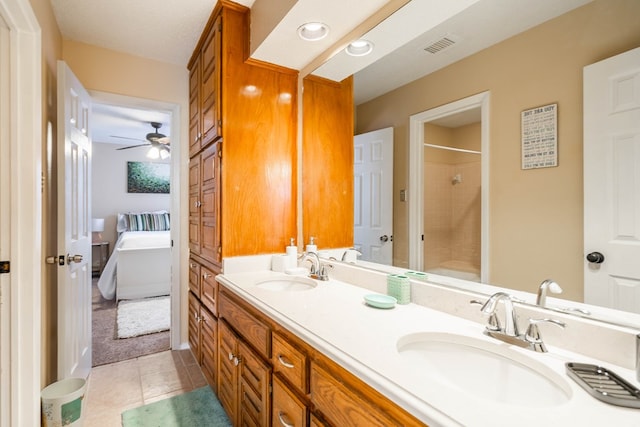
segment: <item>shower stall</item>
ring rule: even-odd
[[[431,123],[425,123],[424,167],[424,268],[427,272],[480,282],[481,266],[481,178],[480,123],[473,123],[455,127],[442,126]]]

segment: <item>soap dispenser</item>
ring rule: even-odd
[[[286,247],[286,251],[287,265],[288,268],[295,268],[297,265],[297,247],[295,244],[295,239],[291,237],[290,241],[290,245]]]
[[[314,242],[315,237],[311,236],[310,239],[310,243],[306,245],[306,252],[310,252],[317,253],[317,246]]]

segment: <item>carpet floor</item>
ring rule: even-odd
[[[196,390],[126,411],[122,413],[122,427],[194,427],[198,426],[217,427],[231,427],[232,425],[220,403],[208,385]]]
[[[117,339],[117,306],[115,300],[105,300],[97,287],[97,278],[93,278],[92,291],[92,352],[93,356],[92,366],[98,366],[113,363],[163,351],[170,349],[170,332],[166,331],[125,339]]]

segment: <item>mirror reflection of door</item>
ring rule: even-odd
[[[393,202],[393,129],[391,127],[354,136],[354,247],[361,252],[360,260],[392,265],[393,258]]]
[[[640,47],[630,51],[588,66],[584,70],[584,247],[585,265],[584,295],[586,303],[608,307],[640,314],[640,225],[640,134],[638,127],[640,120]]]
[[[480,109],[474,109],[425,123],[424,136],[424,254],[423,266],[426,272],[480,282],[481,258],[481,136]]]

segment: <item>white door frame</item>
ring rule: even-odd
[[[171,157],[170,200],[171,222],[172,226],[170,233],[172,242],[171,312],[171,348],[175,349],[182,346],[181,337],[181,313],[183,297],[181,283],[187,283],[188,277],[186,271],[182,273],[182,265],[189,265],[182,261],[182,248],[188,247],[188,242],[183,242],[181,229],[187,230],[187,224],[182,225],[182,218],[187,216],[181,215],[181,208],[188,205],[188,192],[181,192],[181,184],[188,182],[188,167],[181,167],[183,158],[187,158],[188,144],[181,144],[180,105],[178,104],[128,96],[105,92],[88,90],[94,103],[115,105],[142,109],[166,112],[171,113],[171,131],[169,136],[171,143]],[[185,197],[184,201],[180,200]]]
[[[28,0],[0,0],[0,13],[10,29],[10,88],[11,119],[9,132],[10,172],[11,181],[6,188],[2,182],[3,191],[9,191],[11,203],[10,212],[11,229],[10,240],[11,268],[9,284],[10,290],[9,298],[4,299],[3,310],[8,308],[10,321],[8,337],[1,336],[1,344],[10,346],[8,361],[2,360],[3,375],[2,382],[9,380],[10,396],[3,396],[1,426],[40,426],[41,336],[41,289],[43,264],[41,223],[42,217],[42,72],[41,30]],[[9,414],[4,413],[8,406]]]
[[[481,167],[482,171],[481,192],[481,281],[487,284],[489,277],[489,157],[489,108],[490,92],[487,91],[438,107],[425,111],[410,116],[409,181],[409,268],[419,271],[423,271],[424,246],[422,237],[424,233],[424,170],[424,127],[425,123],[447,116],[475,108],[481,108]]]

